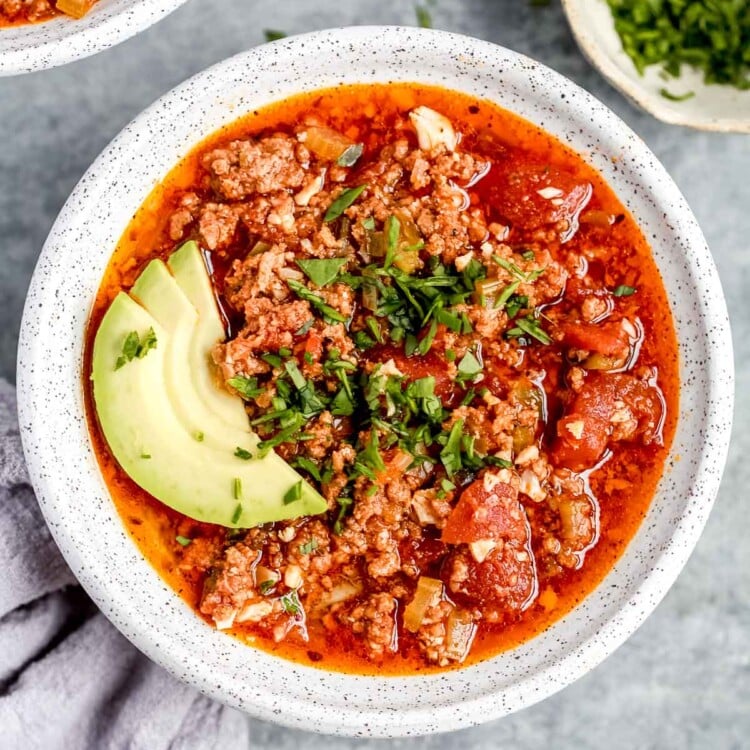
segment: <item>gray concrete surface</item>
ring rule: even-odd
[[[718,502],[692,560],[664,602],[630,641],[592,673],[546,702],[494,723],[455,734],[408,741],[410,746],[440,750],[454,747],[590,749],[707,748],[714,750],[750,748],[750,530],[748,502],[750,482],[750,430],[747,426],[750,397],[750,137],[699,133],[664,125],[632,107],[591,68],[576,49],[557,3],[533,9],[526,0],[439,0],[432,8],[434,26],[487,39],[533,56],[581,84],[611,107],[646,140],[684,191],[705,232],[719,268],[732,317],[738,375],[736,424],[729,464]],[[71,189],[97,154],[128,121],[164,92],[206,66],[263,41],[263,28],[278,28],[290,33],[348,24],[414,23],[415,15],[410,0],[192,0],[163,22],[115,49],[61,69],[0,81],[0,312],[0,375],[13,379],[18,326],[29,278],[48,230]],[[300,746],[330,750],[386,744],[326,738],[254,722],[252,747],[291,750]]]

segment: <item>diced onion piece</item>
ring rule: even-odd
[[[468,544],[472,556],[477,563],[483,563],[489,555],[498,545],[498,541],[487,539],[482,539]]]
[[[445,146],[448,151],[454,151],[457,145],[458,139],[455,131],[450,121],[443,115],[425,106],[420,106],[410,112],[409,117],[416,131],[420,149],[428,152],[432,151],[441,145]]]
[[[470,614],[464,610],[458,609],[454,609],[450,614],[447,621],[446,630],[446,656],[453,661],[462,662],[468,654],[472,644],[476,631],[476,626]]]
[[[330,591],[324,592],[318,597],[316,607],[318,609],[323,609],[328,608],[335,604],[348,600],[360,594],[362,590],[362,587],[350,581],[345,581],[335,585]]]
[[[563,195],[563,191],[555,187],[549,186],[536,191],[541,197],[547,199],[547,200],[556,199]]]
[[[393,457],[388,463],[386,467],[387,473],[396,475],[404,473],[412,463],[414,459],[410,454],[404,451],[398,450]]]
[[[531,469],[527,469],[521,474],[519,491],[531,498],[534,502],[539,502],[546,497],[546,493],[541,487],[539,480],[535,473]]]
[[[443,589],[443,585],[442,581],[424,576],[420,576],[417,583],[417,587],[413,598],[404,610],[403,621],[405,628],[411,632],[417,632],[422,623],[426,613],[429,608],[438,604],[442,597]]]
[[[77,19],[83,18],[91,9],[94,4],[95,0],[57,0],[56,7],[58,10],[68,15]]]
[[[307,148],[320,159],[326,161],[335,161],[350,147],[354,145],[354,142],[345,136],[330,128],[322,126],[311,126],[306,129],[306,137],[304,141]]]
[[[300,567],[296,565],[288,565],[284,573],[284,584],[291,589],[296,589],[300,587],[302,583],[302,571]]]
[[[273,604],[267,600],[251,601],[246,603],[235,619],[236,623],[241,623],[249,621],[258,622],[273,611]]]
[[[235,621],[237,614],[237,609],[231,609],[228,611],[224,612],[217,617],[215,613],[213,617],[217,630],[225,630],[231,628]]]

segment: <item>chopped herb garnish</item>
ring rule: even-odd
[[[427,332],[419,342],[417,347],[417,351],[419,354],[424,356],[431,348],[436,335],[438,326],[437,321],[433,319]]]
[[[680,102],[685,101],[695,96],[695,92],[691,91],[680,95],[672,93],[665,88],[660,88],[660,95],[664,98],[676,102]]]
[[[521,256],[524,260],[531,261],[535,259],[535,254],[533,250],[527,250],[522,253]]]
[[[145,453],[141,453],[141,456],[139,456],[143,459],[151,459],[151,454]]]
[[[505,287],[501,293],[497,298],[495,302],[495,308],[501,308],[505,307],[520,285],[521,281],[515,281]],[[509,317],[513,317],[509,312]]]
[[[299,546],[299,553],[303,555],[308,555],[319,547],[315,539],[311,539],[310,541],[303,544]]]
[[[365,189],[368,185],[361,185],[356,187],[347,189],[333,202],[324,215],[324,222],[328,223],[340,217],[347,208],[353,204]]]
[[[467,351],[466,353],[459,363],[457,367],[460,376],[464,378],[473,378],[483,370],[483,364],[473,351]]]
[[[248,401],[253,399],[262,394],[265,389],[258,387],[258,379],[254,377],[234,376],[226,381],[228,385],[235,389],[244,400]]]
[[[233,481],[233,495],[235,500],[240,500],[242,496],[242,486],[240,477],[235,477]]]
[[[613,291],[613,295],[617,297],[630,296],[636,293],[636,288],[631,286],[623,285],[618,285]]]
[[[259,592],[263,595],[267,594],[271,589],[273,589],[278,581],[273,579],[269,579],[262,581],[259,585]]]
[[[362,155],[364,146],[361,142],[348,147],[337,159],[337,165],[341,167],[350,167],[354,165]]]
[[[750,15],[746,0],[608,0],[623,48],[641,75],[649,65],[659,65],[665,75],[675,77],[680,75],[683,64],[701,70],[705,84],[728,84],[739,89],[750,89],[750,56],[747,51],[750,35]]]
[[[540,277],[544,273],[546,269],[537,269],[526,272],[522,271],[517,265],[512,262],[497,255],[493,255],[491,259],[518,280],[525,283],[531,283]]]
[[[243,460],[249,460],[253,458],[252,454],[248,451],[238,446],[234,452],[234,456],[239,458]]]
[[[291,462],[294,467],[303,469],[311,475],[316,481],[321,482],[321,474],[319,468],[313,461],[308,458],[303,456],[299,456]]]
[[[203,432],[201,431],[194,431],[193,434],[193,438],[198,442],[203,442],[205,437]]]
[[[516,327],[507,332],[507,336],[512,337],[520,337],[527,334],[541,343],[546,345],[550,344],[552,340],[546,332],[541,327],[536,319],[529,315],[528,317],[522,318],[516,320]]]
[[[238,503],[235,509],[231,519],[231,524],[236,524],[239,520],[242,514],[242,504]]]
[[[296,336],[303,336],[307,334],[312,327],[314,323],[314,319],[310,317],[295,333]]]
[[[346,316],[334,308],[328,305],[323,298],[309,290],[306,286],[296,281],[289,279],[287,283],[294,293],[301,299],[309,302],[312,307],[320,312],[324,320],[329,323],[333,324],[346,321]]]
[[[297,259],[297,264],[316,286],[321,287],[328,285],[335,279],[341,269],[347,262],[347,258],[333,258],[329,259]]]
[[[284,505],[295,502],[301,499],[303,490],[303,481],[299,480],[286,492],[283,498]]]
[[[151,326],[144,335],[142,341],[137,331],[131,331],[125,338],[122,349],[122,354],[117,358],[115,366],[116,371],[134,359],[141,359],[147,355],[149,351],[156,348],[157,341],[154,329]]]
[[[369,231],[373,231],[375,228],[375,221],[372,216],[368,216],[362,221],[362,225],[365,230]]]
[[[269,29],[265,29],[264,34],[266,42],[270,42],[285,38],[288,35],[284,32],[279,30]]]
[[[449,477],[451,477],[462,468],[461,453],[461,440],[463,433],[463,420],[459,420],[454,423],[449,434],[447,441],[440,454],[441,461]]]
[[[303,609],[295,589],[279,598],[285,611],[288,614],[296,616],[302,614]]]
[[[398,242],[400,233],[400,223],[397,217],[393,216],[389,216],[386,222],[385,228],[386,238],[386,253],[383,268],[387,270],[392,264],[394,260],[398,246]]]
[[[303,357],[304,360],[306,364],[311,365],[314,363],[314,359],[310,351],[305,351]]]
[[[418,26],[422,28],[432,28],[432,20],[431,15],[428,9],[424,6],[420,5],[416,5],[415,10]]]
[[[175,538],[178,544],[182,546],[182,547],[186,547],[190,545],[191,544],[193,540],[184,536],[179,535],[175,537]]]
[[[445,351],[445,355],[446,361],[450,362],[454,362],[457,356],[455,351],[453,349],[449,349]]]

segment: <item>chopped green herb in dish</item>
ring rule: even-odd
[[[744,0],[607,0],[624,49],[641,75],[652,65],[658,65],[666,76],[678,77],[685,65],[699,69],[706,84],[726,84],[742,90],[750,88],[750,5]],[[682,101],[693,94],[675,96],[664,87],[661,94],[674,101]]]

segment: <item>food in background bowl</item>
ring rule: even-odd
[[[677,347],[669,305],[648,246],[633,219],[598,173],[552,136],[490,102],[426,85],[343,86],[301,95],[252,113],[197,146],[152,193],[122,237],[101,285],[89,327],[88,354],[93,371],[89,413],[96,453],[119,513],[142,551],[167,581],[207,620],[255,645],[315,667],[364,673],[408,673],[477,661],[529,639],[569,611],[599,583],[622,553],[649,507],[675,430],[678,398]]]
[[[36,23],[48,20],[59,15],[63,15],[76,19],[83,18],[91,9],[97,0],[0,0],[0,26],[15,25],[27,23]]]

